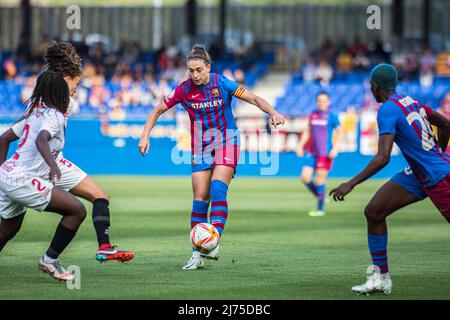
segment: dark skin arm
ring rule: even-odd
[[[50,168],[49,176],[49,180],[53,182],[61,178],[61,173],[51,153],[50,148],[48,142],[51,138],[51,134],[46,130],[42,130],[38,135],[36,141],[36,145],[38,150]]]
[[[446,147],[447,147],[450,136],[450,121],[446,119],[443,115],[438,112],[434,110],[428,116],[428,120],[430,124],[435,125],[438,129],[438,143],[440,148],[445,151]]]
[[[385,166],[389,163],[395,136],[394,134],[385,134],[380,136],[379,135],[378,146],[378,151],[376,155],[365,168],[358,174],[353,178],[347,182],[343,183],[336,188],[330,191],[329,196],[333,195],[333,199],[336,201],[344,201],[344,197],[349,193],[350,193],[355,186],[363,182],[381,170]]]
[[[15,141],[19,139],[16,135],[12,129],[9,129],[3,133],[0,137],[0,165],[3,164],[6,159],[9,149],[10,144],[14,141]]]

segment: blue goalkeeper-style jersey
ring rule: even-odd
[[[444,153],[439,147],[435,138],[430,124],[428,121],[428,116],[431,112],[431,108],[427,107],[411,97],[395,93],[384,103],[380,107],[377,118],[379,131],[379,135],[388,134],[395,134],[395,142],[400,149],[422,187],[431,188],[450,173],[450,157]]]

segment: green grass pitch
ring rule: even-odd
[[[220,261],[206,261],[206,269],[196,271],[182,271],[181,268],[190,256],[189,221],[191,202],[191,183],[189,177],[95,177],[111,196],[112,227],[111,238],[115,245],[135,251],[136,259],[123,264],[112,262],[101,264],[95,261],[96,239],[90,215],[91,205],[87,204],[88,216],[73,242],[60,258],[65,266],[78,265],[81,269],[81,290],[69,290],[64,283],[55,280],[37,270],[37,258],[46,250],[59,219],[56,215],[29,212],[21,231],[0,254],[0,299],[284,299],[450,299],[449,226],[428,200],[400,210],[389,219],[389,243],[388,254],[394,287],[391,295],[356,296],[351,293],[350,286],[364,282],[366,269],[370,262],[366,240],[366,227],[363,211],[364,206],[383,181],[371,181],[357,187],[343,203],[327,203],[327,217],[311,218],[306,214],[315,204],[314,199],[300,183],[298,179],[262,179],[239,177],[234,180],[229,191],[229,216],[221,246]],[[330,180],[328,190],[338,184],[339,180]]]

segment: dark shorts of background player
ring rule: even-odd
[[[450,174],[441,180],[434,186],[429,188],[425,188],[421,187],[419,180],[412,174],[407,174],[402,171],[393,177],[391,180],[404,189],[413,194],[419,199],[417,200],[422,200],[428,196],[432,202],[448,222],[450,223]]]
[[[193,155],[192,162],[192,172],[197,172],[206,170],[210,169],[214,170],[215,166],[221,165],[233,168],[236,174],[238,161],[239,161],[240,148],[239,144],[227,144],[226,146],[215,148],[209,152],[198,155]]]
[[[306,152],[303,158],[304,162],[304,166],[311,167],[317,170],[321,169],[325,170],[330,171],[333,163],[333,159],[327,156],[316,156]]]

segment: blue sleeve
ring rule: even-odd
[[[229,94],[231,95],[235,95],[234,94],[239,87],[239,84],[236,82],[229,79],[224,76],[220,75],[220,81],[224,90]]]
[[[338,115],[337,115],[333,113],[332,114],[332,128],[334,129],[340,126],[341,125]]]
[[[378,127],[379,131],[379,135],[388,134],[396,134],[396,127],[398,116],[398,109],[391,105],[390,106],[390,102],[382,104],[378,112],[377,119]]]

